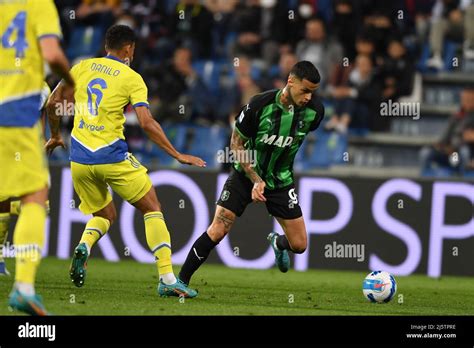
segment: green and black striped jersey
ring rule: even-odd
[[[318,127],[324,116],[324,107],[320,100],[315,96],[304,106],[299,108],[295,107],[287,109],[280,103],[281,90],[270,90],[254,96],[247,105],[243,107],[236,119],[235,130],[246,140],[245,145],[246,150],[252,150],[255,155],[254,169],[265,182],[268,189],[280,189],[293,184],[293,163],[297,152],[307,134]],[[240,164],[237,160],[233,167],[240,172],[244,172]]]

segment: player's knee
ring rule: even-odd
[[[108,220],[111,226],[114,223],[117,217],[117,213],[115,209],[110,209],[109,211],[92,214],[95,216],[98,216]]]
[[[207,232],[208,232],[210,238],[215,242],[219,242],[225,237],[228,232],[225,228],[223,224],[215,223],[213,223],[209,228]]]
[[[291,249],[293,253],[300,254],[304,253],[307,247],[307,244],[304,242],[297,242],[292,244],[291,245]]]
[[[110,226],[115,222],[116,218],[117,217],[116,212],[112,212],[112,213],[107,214],[104,216],[100,216],[108,220],[110,224]]]
[[[114,215],[110,215],[110,216],[106,218],[109,220],[111,226],[115,221],[117,216],[116,217],[116,213],[112,214]]]

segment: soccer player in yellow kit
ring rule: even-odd
[[[57,11],[52,0],[26,0],[22,1],[0,1],[0,161],[1,165],[0,176],[0,202],[6,201],[12,197],[20,197],[22,208],[14,231],[13,240],[16,256],[15,282],[9,297],[9,307],[34,315],[47,315],[41,298],[35,292],[34,284],[44,242],[44,229],[46,216],[45,205],[48,193],[49,179],[47,163],[43,148],[44,140],[41,127],[39,106],[44,77],[43,65],[45,60],[56,74],[61,76],[67,85],[73,86],[74,82],[69,72],[69,65],[59,44],[61,33]],[[1,224],[7,220],[0,217]]]
[[[10,215],[19,215],[21,210],[21,200],[11,200],[9,199],[0,203],[0,276],[9,276],[10,274],[6,268],[6,264],[4,258],[4,249],[6,245],[6,241],[8,236],[8,230],[10,222]],[[44,133],[45,122],[46,114],[45,105],[51,91],[47,83],[44,81],[40,96],[40,111],[42,128]],[[49,201],[46,201],[46,211],[49,212]]]
[[[93,218],[87,223],[79,244],[75,249],[70,271],[70,275],[74,284],[79,287],[83,286],[86,274],[86,263],[92,247],[107,231],[116,218],[116,210],[107,186],[143,213],[147,243],[156,260],[160,279],[157,290],[160,296],[174,296],[195,297],[198,293],[176,278],[172,270],[170,234],[167,229],[160,206],[146,168],[141,165],[128,150],[123,133],[125,118],[122,110],[130,103],[134,108],[141,126],[149,137],[169,154],[181,163],[204,167],[205,163],[202,159],[177,152],[167,138],[161,127],[153,118],[148,108],[147,88],[141,76],[128,66],[133,58],[136,38],[132,29],[123,25],[114,25],[107,30],[105,42],[107,57],[82,60],[70,70],[76,81],[76,87],[74,91],[75,107],[74,125],[71,136],[71,170],[74,187],[81,201],[79,208],[84,214],[92,214]],[[63,103],[72,92],[61,83],[53,92],[48,102],[47,108],[51,129],[51,137],[46,146],[47,150],[51,151],[57,146],[64,144],[59,131],[59,117],[55,113],[56,105]]]

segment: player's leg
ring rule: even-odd
[[[141,211],[144,217],[145,231],[147,243],[155,258],[159,277],[159,282],[157,290],[160,296],[181,296],[191,298],[197,296],[197,291],[192,289],[175,277],[173,270],[171,256],[172,254],[170,234],[167,228],[165,220],[154,188],[146,172],[144,175],[134,180],[133,186],[149,189],[138,201],[132,203],[137,209]]]
[[[116,210],[113,201],[111,201],[102,209],[93,213],[93,217],[88,221],[78,244],[74,251],[73,258],[71,262],[70,273],[71,281],[78,287],[82,287],[85,281],[87,269],[87,261],[89,257],[91,249],[107,232],[111,225],[116,220]]]
[[[303,217],[301,217],[294,219],[288,219],[276,218],[283,230],[286,235],[281,235],[277,238],[276,242],[277,246],[280,250],[288,250],[294,253],[301,254],[306,250],[307,246],[307,234],[305,224]]]
[[[92,247],[105,235],[116,218],[116,210],[106,183],[100,176],[95,175],[93,165],[87,165],[71,162],[71,174],[75,190],[81,201],[79,208],[85,215],[92,214],[93,216],[87,223],[80,240],[74,251],[70,269],[70,277],[72,282],[78,287],[83,287],[86,277],[87,261]]]
[[[0,160],[4,169],[0,170],[0,195],[2,201],[12,197],[21,197],[22,210],[19,216],[13,235],[13,239],[16,255],[15,283],[9,297],[9,305],[13,308],[34,315],[47,315],[41,299],[36,295],[34,286],[37,270],[39,266],[45,237],[44,230],[46,218],[45,203],[48,193],[49,177],[47,163],[43,149],[44,141],[39,123],[30,128],[0,127]]]
[[[241,216],[248,204],[252,201],[251,197],[252,183],[243,175],[233,169],[225,184],[218,201],[217,206],[212,224],[208,228],[195,242],[188,253],[186,260],[181,269],[179,278],[188,285],[192,276],[206,260],[210,253],[227,234],[230,230],[237,216]]]
[[[197,295],[196,291],[189,288],[177,280],[173,272],[171,258],[171,248],[170,235],[165,222],[158,199],[146,169],[132,154],[128,154],[127,158],[122,162],[101,166],[99,174],[103,176],[112,189],[124,199],[134,206],[143,213],[144,217],[145,231],[147,243],[155,257],[160,278],[158,286],[158,292],[163,296],[178,296],[193,297]]]
[[[181,269],[179,277],[185,284],[189,284],[192,276],[207,259],[210,253],[229,232],[236,218],[236,214],[230,210],[218,205],[216,209],[213,221],[206,231],[195,241],[188,254],[186,260]]]
[[[17,199],[13,200],[10,200],[10,207],[9,205],[10,210],[9,211],[11,215],[19,215],[21,211],[21,200]],[[49,200],[46,200],[45,204],[46,208],[46,213],[49,214],[50,210],[50,204]]]
[[[5,245],[8,235],[8,231],[10,220],[10,200],[6,200],[1,202],[0,203],[0,276],[7,276],[11,273],[8,272],[4,258],[4,251]]]
[[[275,254],[276,263],[281,272],[287,272],[290,266],[290,259],[287,251],[291,251],[295,253],[303,253],[307,246],[307,238],[305,225],[303,217],[301,217],[294,219],[285,219],[276,217],[285,234],[280,236],[277,232],[272,232],[267,236],[274,250]]]
[[[294,187],[290,187],[288,190],[266,193],[267,202],[266,203],[269,213],[275,217],[281,226],[285,234],[281,236],[275,232],[271,232],[267,237],[275,253],[276,263],[281,272],[287,272],[290,266],[290,260],[288,252],[301,253],[306,249],[307,243],[307,238],[305,224]]]
[[[47,315],[47,312],[42,303],[41,299],[36,295],[34,286],[36,275],[41,259],[41,251],[44,244],[44,228],[46,217],[45,203],[48,193],[48,187],[44,188],[36,192],[21,197],[22,210],[19,216],[13,235],[13,243],[15,247],[16,259],[15,281],[13,289],[10,295],[9,304],[11,307],[33,315]]]
[[[8,230],[10,222],[10,215],[19,215],[21,211],[21,199],[10,200],[12,199],[8,199],[0,202],[0,276],[10,274],[6,267],[6,264],[4,259],[5,249],[6,245],[5,244],[8,237]],[[46,202],[46,209],[47,215],[49,212],[49,199]]]

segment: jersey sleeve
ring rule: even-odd
[[[322,121],[324,117],[325,110],[324,105],[320,102],[318,102],[314,108],[316,112],[316,116],[314,120],[311,124],[310,127],[310,131],[313,131],[317,129]]]
[[[256,111],[257,111],[255,105],[251,102],[244,106],[239,114],[236,118],[235,124],[235,128],[240,135],[247,139],[255,137],[257,132],[258,124],[257,116]]]
[[[56,8],[52,0],[45,0],[43,1],[34,1],[33,3],[36,5],[34,9],[34,15],[32,19],[35,25],[35,34],[38,39],[39,40],[46,37],[57,37],[58,39],[62,39],[62,35],[58,13]]]
[[[45,107],[46,101],[47,101],[50,94],[51,94],[51,90],[49,86],[45,81],[43,84],[43,85],[40,96],[40,110],[41,110]]]
[[[147,96],[148,92],[146,85],[141,76],[137,74],[133,78],[130,85],[130,94],[129,98],[130,102],[134,108],[140,106],[144,106],[149,107]]]

